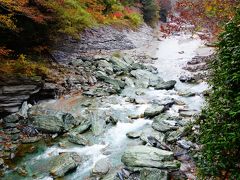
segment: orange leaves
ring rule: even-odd
[[[7,56],[12,52],[14,52],[12,50],[8,49],[5,47],[0,47],[0,58],[3,56]]]
[[[196,26],[196,28],[202,27],[206,28],[213,34],[218,34],[222,29],[221,25],[226,22],[230,20],[234,15],[234,8],[239,5],[239,4],[238,0],[200,0],[196,1],[186,0],[181,0],[177,3],[176,8],[177,12],[179,12],[181,17]]]

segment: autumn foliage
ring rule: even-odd
[[[175,10],[179,13],[180,17],[190,24],[195,25],[195,29],[198,30],[202,28],[204,28],[214,35],[216,35],[220,33],[223,29],[224,24],[233,18],[234,14],[236,11],[237,6],[239,6],[239,0],[200,0],[196,1],[188,0],[179,0],[176,5]]]

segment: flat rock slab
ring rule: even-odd
[[[164,113],[164,106],[152,105],[152,106],[147,108],[144,113],[144,117],[151,118],[152,118],[162,113],[163,111]]]
[[[76,153],[62,153],[53,159],[53,164],[51,169],[50,170],[50,174],[54,176],[55,177],[62,177],[68,172],[76,168],[78,168],[77,167],[81,161],[81,160],[80,156]]]
[[[170,151],[160,150],[160,149],[148,146],[134,146],[130,147],[126,150],[125,151],[121,159],[121,160],[126,166],[133,167],[146,167],[164,169],[178,169],[180,165],[178,161],[174,160],[173,154],[174,153]]]

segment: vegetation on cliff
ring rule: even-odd
[[[49,45],[61,34],[66,34],[76,38],[80,38],[80,34],[84,29],[106,25],[110,25],[119,28],[130,28],[135,29],[142,24],[144,19],[148,24],[153,24],[156,20],[159,9],[159,3],[155,0],[148,1],[132,0],[21,0],[17,1],[13,0],[2,0],[0,3],[0,56],[2,68],[0,70],[1,73],[11,73],[15,72],[14,67],[25,63],[19,63],[18,59],[21,59],[20,55],[24,53],[25,61],[30,63],[34,61],[34,67],[28,68],[27,75],[36,74],[34,68],[40,64],[34,59],[39,57],[40,54],[48,54]],[[17,72],[25,74],[25,70]],[[19,70],[25,68],[17,68]]]

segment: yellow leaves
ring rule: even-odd
[[[17,30],[17,28],[12,18],[12,14],[6,15],[1,15],[0,13],[0,26],[2,26],[4,28],[9,29],[15,31]]]
[[[49,71],[49,70],[44,63],[36,62],[31,61],[27,59],[25,55],[21,54],[20,54],[17,60],[3,60],[3,58],[0,62],[0,73],[3,74],[9,74],[13,75],[14,74],[28,76],[40,75],[44,76],[48,75]]]

